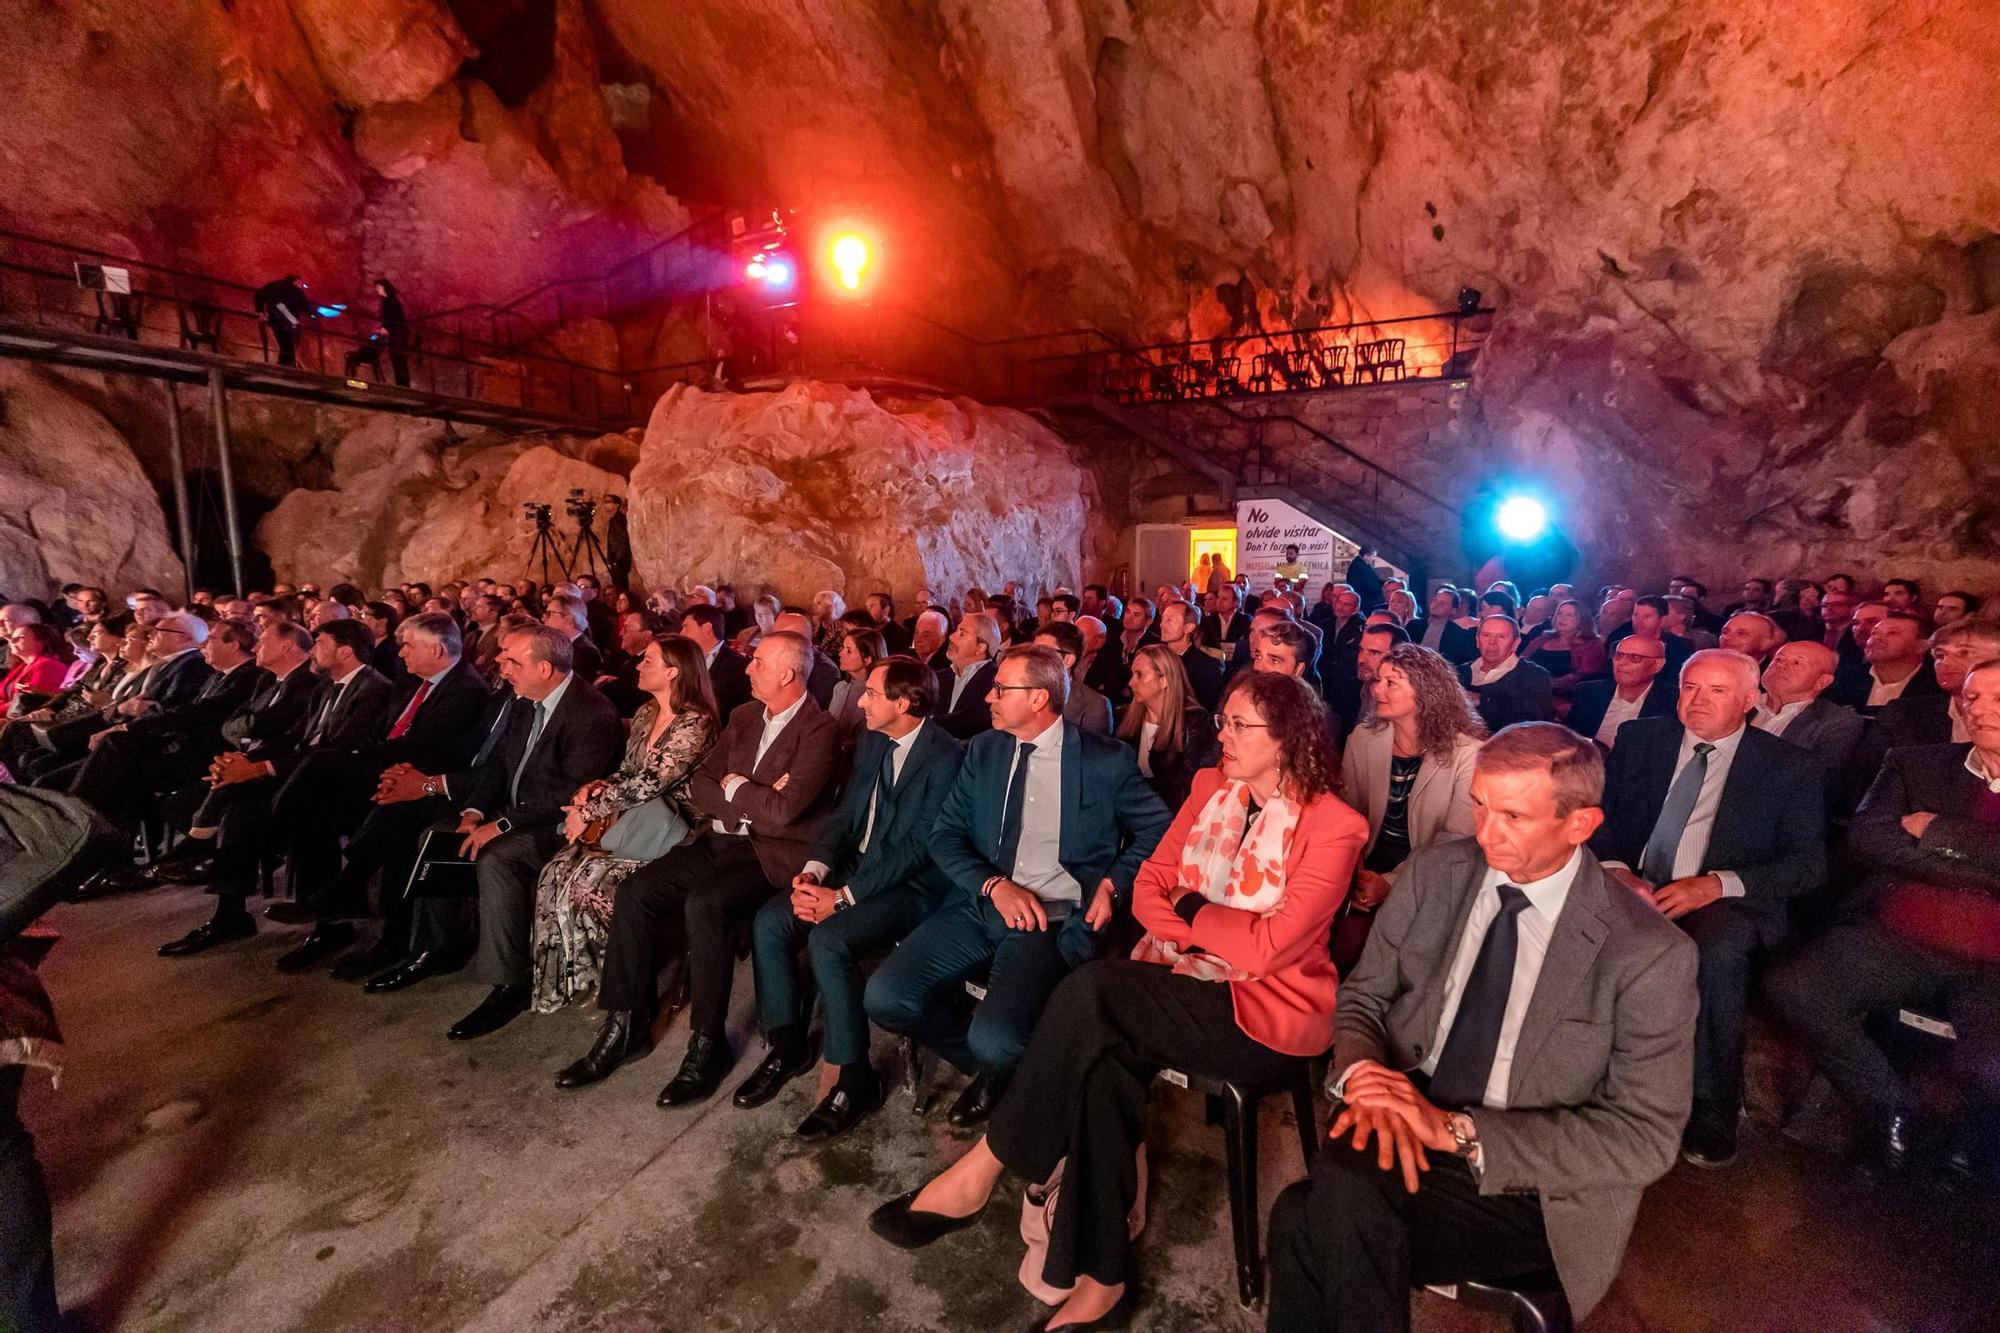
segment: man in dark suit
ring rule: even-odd
[[[1119,903],[1128,902],[1134,877],[1167,828],[1172,815],[1140,774],[1131,750],[1118,741],[1071,728],[1061,720],[1068,678],[1060,655],[1046,648],[1022,645],[1003,654],[993,685],[995,729],[976,738],[931,835],[932,857],[952,885],[943,902],[870,978],[864,997],[867,1013],[880,1027],[920,1039],[976,1077],[951,1110],[950,1119],[961,1126],[985,1120],[999,1097],[1051,992],[1069,970],[1097,956],[1100,933]],[[952,999],[964,980],[988,968],[987,994],[969,1023]]]
[[[606,495],[605,557],[611,587],[629,591],[633,559],[624,497],[614,493]]]
[[[1866,1148],[1878,1166],[1897,1172],[1912,1164],[1923,1101],[1866,1027],[1869,1017],[1908,1008],[1943,1017],[1957,1030],[1950,1061],[1971,1103],[1963,1119],[1972,1139],[1961,1145],[1972,1169],[1990,1173],[2000,1164],[2000,964],[1992,950],[2000,935],[2000,664],[1989,663],[1971,673],[1954,703],[1971,741],[1892,750],[1850,825],[1848,849],[1870,876],[1845,904],[1842,920],[1772,971],[1766,989],[1780,1015],[1807,1044],[1816,1064],[1840,1092],[1874,1119]]]
[[[1615,746],[1617,733],[1624,724],[1634,719],[1673,716],[1678,692],[1677,673],[1666,672],[1665,644],[1660,640],[1627,635],[1611,653],[1612,678],[1584,680],[1576,686],[1566,723],[1572,730],[1609,748]]]
[[[1074,624],[1058,621],[1040,628],[1034,638],[1033,643],[1054,650],[1061,656],[1070,675],[1069,696],[1062,713],[1065,721],[1082,729],[1103,735],[1112,734],[1112,713],[1109,701],[1079,679],[1077,669],[1083,650],[1082,633]]]
[[[1862,662],[1843,664],[1827,694],[1834,702],[1841,703],[1872,719],[1891,700],[1941,694],[1927,651],[1925,629],[1919,617],[1908,611],[1884,610],[1866,632]],[[1867,623],[1857,611],[1856,628],[1859,633]]]
[[[859,740],[845,798],[785,895],[774,895],[757,911],[753,952],[759,1013],[771,1049],[765,1061],[736,1091],[733,1104],[747,1109],[768,1103],[788,1081],[811,1067],[808,1025],[797,976],[797,954],[804,945],[825,1017],[824,1067],[835,1078],[797,1132],[809,1142],[842,1135],[883,1102],[883,1084],[868,1061],[869,1027],[863,1005],[862,957],[897,943],[928,915],[949,885],[928,852],[932,826],[963,760],[963,745],[927,720],[936,704],[936,678],[912,657],[891,657],[871,671],[860,703],[867,725]]]
[[[1605,821],[1590,843],[1609,871],[1693,936],[1700,953],[1701,1010],[1696,1043],[1694,1111],[1683,1139],[1683,1155],[1696,1165],[1721,1166],[1733,1158],[1741,1103],[1743,1027],[1753,955],[1777,947],[1787,935],[1787,901],[1818,887],[1826,875],[1826,830],[1821,775],[1807,753],[1746,723],[1759,695],[1757,664],[1746,655],[1719,650],[1698,651],[1681,672],[1677,719],[1638,720],[1623,727],[1606,769]]]
[[[952,631],[951,622],[942,611],[926,609],[913,619],[911,654],[932,669],[940,684],[942,708],[948,708],[951,681],[948,639]]]
[[[590,1052],[558,1075],[558,1086],[575,1087],[596,1081],[623,1060],[650,1050],[650,1030],[658,1006],[659,934],[668,915],[679,915],[686,929],[691,1031],[681,1068],[660,1094],[660,1105],[679,1105],[707,1098],[733,1065],[725,1025],[735,963],[731,921],[754,913],[776,890],[799,876],[833,806],[840,770],[841,739],[838,724],[813,701],[806,686],[812,651],[810,641],[792,632],[775,630],[762,637],[749,664],[754,702],[737,710],[691,780],[689,795],[698,820],[691,839],[636,872],[619,887],[609,928],[598,1004],[607,1015]]]
[[[1205,711],[1213,712],[1219,707],[1224,680],[1221,664],[1201,649],[1199,639],[1202,616],[1200,607],[1174,601],[1162,609],[1159,622],[1161,642],[1180,658],[1196,700]]]
[[[1480,714],[1491,733],[1521,721],[1546,721],[1554,719],[1553,680],[1547,671],[1534,663],[1521,661],[1517,655],[1521,637],[1518,625],[1509,615],[1489,614],[1481,618],[1476,638],[1479,657],[1458,667],[1459,679],[1476,697]]]
[[[1837,654],[1816,640],[1804,639],[1781,645],[1762,674],[1762,697],[1753,724],[1760,730],[1776,735],[1812,755],[1830,792],[1835,781],[1845,772],[1866,725],[1858,713],[1825,697],[1825,692],[1833,682],[1838,663]]]
[[[2000,657],[2000,624],[1986,620],[1964,620],[1943,626],[1931,636],[1930,661],[1938,693],[1909,693],[1888,703],[1870,720],[1850,762],[1845,788],[1850,806],[1864,794],[1881,768],[1884,756],[1894,748],[1968,741],[1963,720],[1952,705],[1974,665]]]
[[[66,789],[87,752],[91,737],[113,726],[192,702],[213,673],[199,651],[209,632],[206,623],[186,612],[169,612],[157,619],[148,632],[150,661],[114,693],[115,702],[103,709],[46,727],[46,749],[31,756],[34,784]]]
[[[1002,648],[997,621],[982,613],[962,617],[945,645],[948,666],[939,674],[939,723],[947,732],[961,740],[968,740],[993,726],[988,694],[994,682],[996,659]]]
[[[207,789],[189,820],[189,838],[213,848],[209,865],[189,865],[186,879],[207,884],[217,900],[213,919],[160,948],[161,956],[186,956],[256,933],[245,904],[264,856],[283,847],[291,833],[275,815],[279,796],[315,753],[345,754],[379,736],[391,713],[393,686],[367,664],[373,648],[372,634],[357,620],[334,620],[323,623],[311,636],[311,668],[317,673],[313,690],[295,726],[258,727],[214,759],[205,778]],[[306,668],[298,667],[287,673],[288,681]],[[280,634],[287,622],[265,633]]]
[[[1246,639],[1250,629],[1250,616],[1241,610],[1236,588],[1233,584],[1223,583],[1216,593],[1216,613],[1202,622],[1202,641],[1219,662],[1225,661],[1233,654],[1235,645]]]
[[[587,607],[580,595],[559,592],[548,599],[543,616],[543,623],[569,636],[572,647],[571,656],[573,670],[586,684],[593,685],[602,668],[602,653],[591,638]]]
[[[1646,1186],[1668,1172],[1687,1113],[1697,999],[1695,950],[1652,909],[1605,873],[1585,845],[1599,821],[1604,771],[1597,747],[1553,724],[1527,724],[1498,735],[1480,751],[1472,784],[1476,837],[1433,844],[1404,863],[1398,889],[1381,909],[1360,961],[1341,987],[1329,1075],[1338,1112],[1308,1181],[1288,1187],[1272,1212],[1271,1333],[1407,1329],[1414,1285],[1525,1280],[1554,1269],[1578,1318],[1590,1313],[1614,1281]]]
[[[687,607],[683,617],[682,632],[703,650],[720,716],[726,719],[751,698],[746,659],[726,641],[724,614],[711,604],[695,603]]]
[[[223,621],[211,629],[199,651],[212,672],[192,700],[177,707],[136,717],[95,734],[88,742],[89,753],[74,778],[69,792],[87,801],[122,832],[130,835],[158,797],[198,778],[221,747],[220,727],[268,683],[268,676],[253,660],[257,644],[256,629],[247,621]],[[114,872],[126,886],[136,886],[136,873]]]
[[[1455,665],[1462,665],[1478,655],[1475,630],[1456,624],[1460,609],[1457,591],[1449,585],[1443,585],[1433,593],[1426,614],[1416,618],[1406,627],[1412,642],[1438,652]]]
[[[471,964],[472,977],[492,988],[480,1004],[447,1032],[451,1040],[473,1040],[497,1029],[528,1008],[532,976],[531,943],[535,887],[542,864],[562,846],[562,808],[581,786],[606,776],[616,767],[626,736],[612,703],[572,670],[571,643],[560,629],[542,626],[504,634],[498,668],[516,695],[504,740],[478,765],[433,778],[402,766],[384,775],[380,800],[383,804],[443,797],[459,810],[455,824],[438,825],[459,836],[458,854],[474,863],[477,886],[478,943]],[[396,990],[443,969],[440,959],[464,956],[457,900],[432,896],[415,910],[411,961],[368,984],[372,991]]]
[[[463,658],[461,633],[451,615],[433,612],[410,617],[396,628],[397,650],[405,669],[381,729],[353,751],[320,745],[278,796],[274,814],[291,831],[286,861],[294,900],[266,909],[272,920],[313,927],[300,943],[277,960],[280,971],[302,971],[352,946],[359,936],[355,921],[370,918],[368,884],[381,873],[384,934],[364,960],[371,975],[403,960],[409,933],[400,891],[423,826],[448,812],[440,799],[423,806],[381,801],[382,782],[392,774],[421,783],[423,775],[449,772],[468,763],[484,735],[478,724],[490,695],[484,681]]]
[[[876,628],[883,636],[889,655],[907,655],[911,648],[911,631],[896,619],[893,595],[885,590],[868,594],[864,601],[864,609]]]

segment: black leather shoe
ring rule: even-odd
[[[430,977],[449,970],[433,950],[419,953],[404,963],[369,979],[362,987],[366,993],[383,993],[404,989]]]
[[[650,1018],[630,1011],[611,1011],[607,1015],[589,1051],[558,1074],[554,1083],[560,1088],[579,1088],[601,1081],[627,1060],[641,1057],[651,1052]]]
[[[879,1079],[873,1079],[865,1086],[856,1089],[838,1083],[817,1105],[795,1131],[800,1139],[809,1142],[823,1142],[847,1133],[883,1104],[887,1092]]]
[[[1085,1322],[1070,1322],[1055,1326],[1052,1331],[1050,1322],[1060,1313],[1060,1307],[1043,1315],[1029,1326],[1027,1333],[1061,1333],[1065,1330],[1121,1330],[1129,1328],[1136,1306],[1135,1287],[1128,1283],[1111,1309],[1096,1319]]]
[[[328,958],[351,947],[356,942],[357,932],[351,923],[343,921],[327,921],[318,923],[299,944],[276,960],[276,967],[280,972],[295,973],[312,969]]]
[[[473,1010],[447,1031],[447,1038],[454,1041],[473,1040],[489,1034],[504,1026],[529,1008],[530,988],[525,982],[493,987],[485,999]]]
[[[1692,1165],[1703,1168],[1721,1168],[1733,1161],[1737,1152],[1737,1115],[1731,1111],[1697,1109],[1683,1134],[1681,1150],[1682,1159]]]
[[[955,1127],[965,1128],[984,1123],[989,1117],[1006,1090],[1006,1079],[983,1072],[978,1074],[954,1102],[947,1115],[948,1122]]]
[[[152,883],[185,886],[205,885],[211,881],[216,871],[216,861],[212,855],[203,854],[195,856],[175,856],[155,863],[144,872],[144,877]]]
[[[659,1095],[656,1103],[663,1107],[682,1105],[706,1099],[717,1090],[731,1063],[731,1054],[725,1034],[692,1033],[681,1068]]]
[[[78,901],[86,901],[112,895],[155,887],[155,883],[147,878],[142,871],[125,865],[100,871],[85,880],[74,890],[73,897]]]
[[[751,1076],[739,1085],[732,1098],[733,1105],[739,1109],[754,1109],[772,1101],[788,1082],[813,1068],[815,1063],[810,1043],[802,1043],[793,1051],[774,1048],[758,1066]]]
[[[340,959],[330,970],[330,975],[334,980],[361,982],[407,963],[410,959],[407,947],[380,940],[368,949],[350,953]]]
[[[870,1215],[869,1225],[878,1236],[899,1248],[908,1249],[922,1248],[947,1235],[974,1225],[983,1213],[984,1208],[959,1219],[930,1212],[913,1210],[911,1206],[920,1191],[914,1190],[875,1209]]]
[[[1906,1112],[1892,1112],[1882,1116],[1861,1144],[1860,1164],[1865,1172],[1881,1177],[1901,1177],[1907,1175],[1915,1159],[1916,1125],[1914,1117]]]
[[[217,917],[199,925],[180,938],[159,947],[158,952],[161,957],[182,957],[197,954],[229,941],[253,937],[257,931],[254,919],[245,912],[239,916]]]
[[[317,925],[321,919],[320,914],[306,905],[296,901],[280,899],[267,905],[264,910],[265,917],[275,923],[289,925]]]

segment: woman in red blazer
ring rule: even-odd
[[[1232,680],[1217,718],[1222,762],[1197,774],[1188,799],[1134,884],[1134,913],[1149,932],[1129,959],[1103,960],[1078,969],[1054,992],[986,1138],[928,1185],[876,1209],[870,1225],[890,1242],[912,1249],[973,1222],[1005,1169],[1037,1185],[1062,1172],[1044,1262],[1030,1288],[1062,1301],[1036,1328],[1086,1328],[1114,1317],[1124,1304],[1132,1265],[1127,1218],[1139,1191],[1137,1159],[1147,1087],[1163,1066],[1237,1082],[1273,1081],[1330,1046],[1338,976],[1328,956],[1329,931],[1369,834],[1367,821],[1335,795],[1338,771],[1320,695],[1296,677],[1245,672]]]

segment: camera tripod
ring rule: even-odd
[[[523,575],[523,582],[532,580],[537,556],[540,560],[541,572],[540,586],[551,585],[550,569],[552,560],[567,580],[570,564],[564,560],[560,549],[552,534],[554,525],[547,511],[535,514],[536,535],[528,555]]]
[[[594,577],[599,577],[598,571],[601,560],[608,574],[609,564],[603,545],[593,529],[593,518],[588,515],[578,515],[579,523],[577,535],[565,566],[566,577],[580,568]]]

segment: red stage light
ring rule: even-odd
[[[873,250],[867,239],[857,232],[842,232],[832,240],[828,254],[839,285],[852,293],[859,290],[873,260]]]

